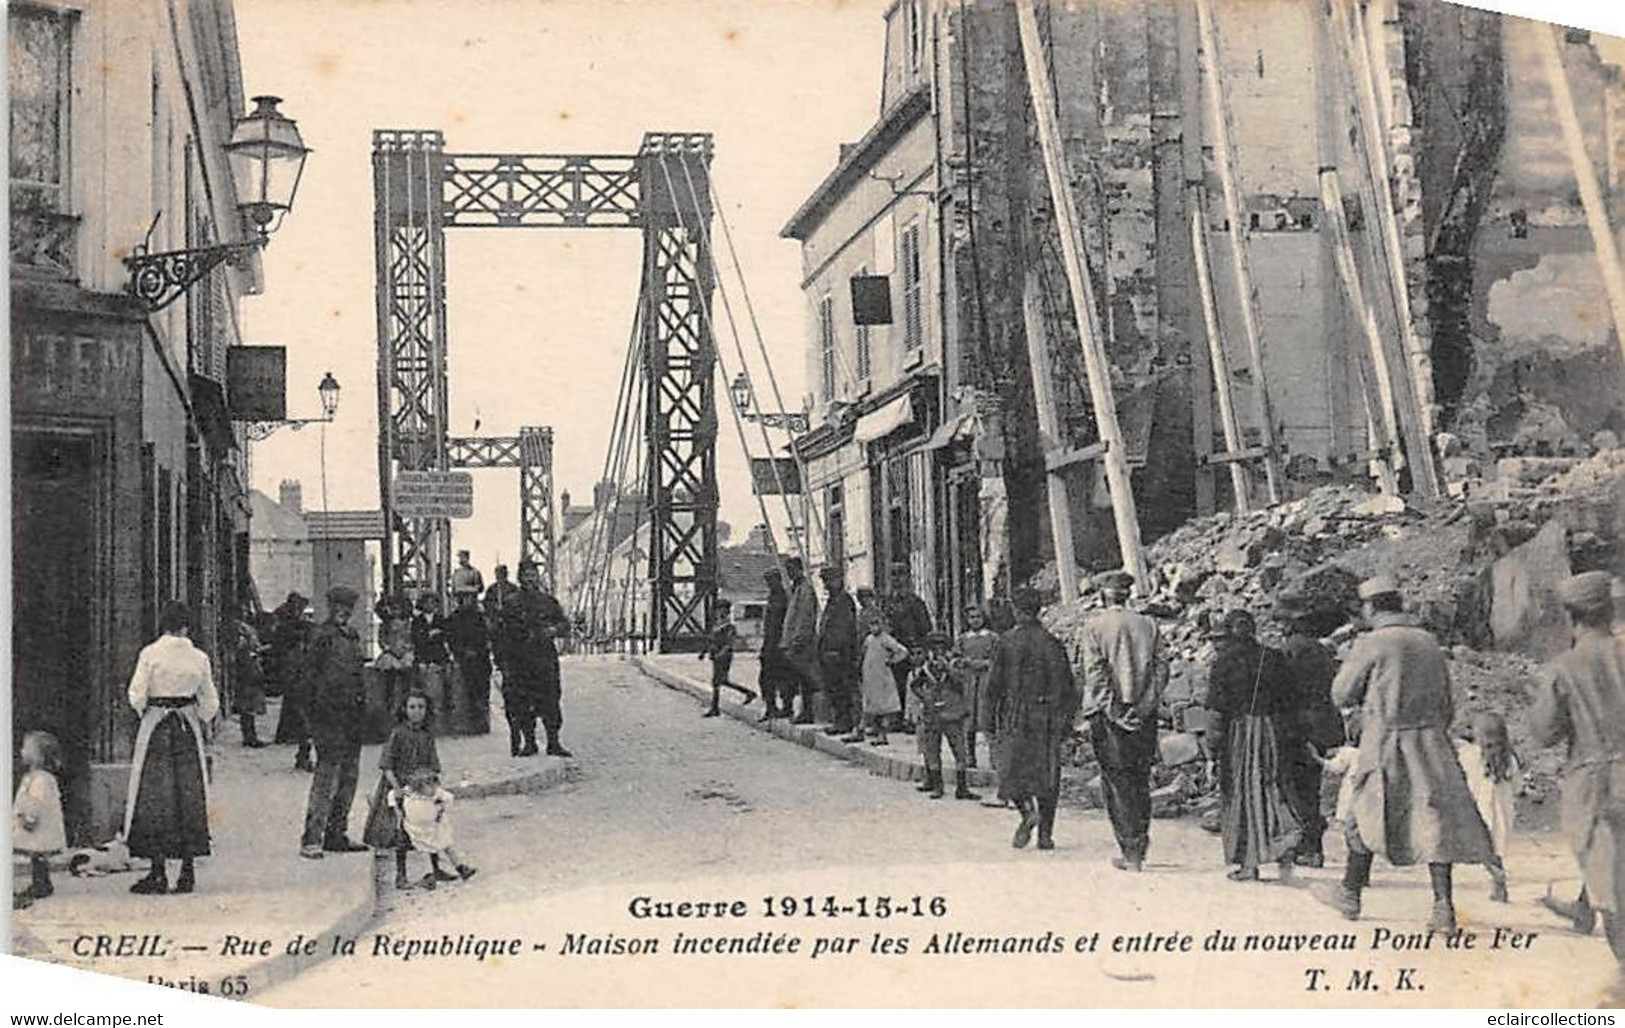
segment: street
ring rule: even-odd
[[[566,659],[565,741],[578,756],[569,782],[536,795],[469,800],[454,807],[457,836],[482,871],[471,883],[397,895],[391,911],[363,937],[356,956],[335,958],[256,999],[275,1006],[690,1005],[914,1005],[923,995],[945,1004],[1244,1005],[1471,1003],[1476,1006],[1587,1003],[1612,971],[1604,942],[1568,935],[1535,905],[1548,879],[1573,878],[1572,865],[1558,839],[1520,840],[1509,859],[1514,903],[1504,908],[1487,902],[1482,871],[1458,868],[1457,900],[1463,926],[1479,936],[1470,951],[1425,938],[1426,874],[1379,865],[1362,923],[1345,923],[1298,886],[1226,883],[1217,839],[1187,821],[1156,821],[1148,872],[1134,877],[1110,869],[1111,833],[1100,813],[1062,809],[1054,853],[1011,849],[1012,815],[974,803],[924,799],[906,784],[771,737],[730,718],[702,719],[700,705],[610,656]],[[943,918],[763,918],[763,897],[945,897]],[[678,931],[691,936],[747,936],[761,930],[851,940],[855,952],[697,959],[671,952]],[[976,958],[976,976],[963,975],[966,957],[922,953],[933,934],[1097,937],[1089,952]],[[527,952],[517,957],[397,959],[373,954],[371,940],[441,937],[524,938]],[[627,905],[642,895],[657,901],[746,901],[749,918],[675,921],[634,919]],[[569,935],[632,942],[658,936],[658,952],[640,956],[565,956]],[[1355,952],[1280,953],[1353,932]],[[1208,952],[1202,943],[1216,931],[1242,940],[1235,952]],[[874,959],[893,937],[906,937],[910,953]],[[1299,875],[1329,881],[1338,867]]]

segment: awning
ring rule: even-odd
[[[974,412],[966,412],[948,420],[939,427],[926,444],[925,449],[932,450],[943,448],[959,441],[971,438],[974,434]]]
[[[914,414],[910,395],[906,393],[896,397],[879,408],[859,417],[852,439],[859,443],[868,443],[879,439],[914,421]]]

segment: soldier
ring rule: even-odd
[[[801,709],[792,719],[793,724],[810,724],[813,720],[813,697],[820,687],[821,672],[817,649],[817,632],[820,609],[815,589],[805,574],[803,561],[798,557],[790,557],[784,562],[789,579],[790,596],[782,632],[781,645],[791,689],[801,697]],[[787,694],[785,701],[787,711],[794,700]]]
[[[1125,607],[1135,579],[1121,570],[1102,577],[1099,586],[1107,607],[1087,621],[1075,658],[1074,672],[1082,682],[1084,717],[1091,719],[1092,743],[1101,768],[1106,807],[1122,855],[1111,861],[1116,869],[1140,872],[1149,846],[1151,768],[1157,751],[1156,711],[1170,672],[1167,653],[1154,620]]]
[[[500,658],[503,662],[503,697],[510,729],[511,752],[517,756],[532,756],[538,752],[535,734],[535,722],[539,715],[547,736],[546,754],[563,757],[573,756],[558,740],[562,724],[560,671],[555,639],[568,636],[572,625],[556,599],[542,589],[539,568],[535,562],[527,559],[519,565],[520,587],[501,610],[499,625]]]
[[[831,712],[832,723],[823,730],[827,735],[845,735],[852,732],[855,725],[854,708],[857,703],[857,678],[862,646],[862,635],[858,626],[856,605],[845,589],[844,571],[838,566],[826,566],[820,572],[827,594],[818,634],[818,648],[823,681]]]
[[[1625,798],[1625,652],[1625,646],[1610,633],[1615,612],[1607,572],[1592,571],[1571,578],[1559,587],[1559,596],[1574,627],[1573,647],[1548,665],[1536,686],[1530,722],[1537,744],[1566,746],[1567,756],[1562,781],[1562,825],[1578,859],[1584,888],[1573,909],[1562,910],[1589,934],[1594,911],[1600,911],[1615,959],[1625,960],[1625,933],[1620,904],[1625,888],[1625,846],[1618,811]]]
[[[465,593],[458,596],[458,608],[446,622],[445,637],[462,681],[463,696],[458,700],[464,710],[468,729],[476,734],[489,733],[489,699],[491,668],[491,648],[488,628],[476,594]]]
[[[328,619],[315,630],[310,646],[309,663],[311,729],[315,739],[317,762],[309,796],[300,854],[307,859],[321,859],[325,852],[361,852],[367,849],[347,838],[349,815],[357,785],[365,712],[362,653],[358,633],[349,623],[360,595],[354,590],[340,584],[327,592]]]
[[[921,647],[925,639],[934,629],[931,613],[925,602],[913,589],[909,564],[899,562],[891,565],[889,575],[889,589],[882,603],[888,621],[890,634],[912,651]],[[909,714],[913,707],[909,700],[908,682],[911,671],[907,663],[893,666],[894,677],[899,700],[901,725],[900,730],[907,732],[912,731]]]
[[[484,590],[483,577],[477,568],[473,567],[470,562],[470,552],[466,549],[457,551],[458,566],[452,571],[450,578],[451,591],[458,604],[463,596],[472,595],[477,598]]]
[[[1452,890],[1453,863],[1485,864],[1494,855],[1491,842],[1448,734],[1454,712],[1446,655],[1433,636],[1404,613],[1399,583],[1392,575],[1378,575],[1358,587],[1370,631],[1356,641],[1332,684],[1332,699],[1340,708],[1361,707],[1361,741],[1352,776],[1354,826],[1348,834],[1349,856],[1342,884],[1319,897],[1351,921],[1360,915],[1360,893],[1367,884],[1375,853],[1382,853],[1396,867],[1427,862],[1434,898],[1429,928],[1446,934],[1456,929]]]

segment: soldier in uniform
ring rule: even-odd
[[[511,753],[525,757],[538,753],[535,735],[535,722],[539,716],[547,735],[546,754],[563,757],[573,756],[558,740],[562,724],[560,671],[555,639],[569,636],[571,623],[555,598],[542,589],[538,565],[528,559],[519,565],[520,588],[501,609],[499,624],[499,651],[503,665],[503,697],[510,729]]]
[[[462,683],[463,695],[458,700],[465,713],[467,728],[477,734],[489,733],[489,699],[491,668],[491,649],[488,627],[476,594],[464,593],[458,597],[458,608],[447,621],[445,631],[446,640],[457,666]]]
[[[360,595],[354,590],[343,585],[333,587],[327,593],[328,620],[314,630],[309,653],[310,713],[311,729],[315,740],[317,761],[308,801],[300,854],[308,859],[321,859],[325,852],[361,852],[368,849],[347,838],[349,815],[356,791],[365,718],[365,694],[361,645],[357,632],[349,623]]]

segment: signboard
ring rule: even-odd
[[[280,421],[286,419],[286,349],[279,346],[236,346],[227,348],[227,400],[231,419],[239,421]]]
[[[460,471],[403,471],[397,473],[393,484],[392,497],[393,514],[404,517],[466,519],[473,515],[473,482],[471,473]]]
[[[758,496],[775,495],[800,495],[802,491],[798,467],[794,458],[752,458],[751,463],[753,494]],[[782,494],[779,485],[781,480],[783,484]]]
[[[870,275],[858,275],[851,278],[850,283],[854,324],[859,326],[888,325],[893,322],[890,278],[886,276]]]

